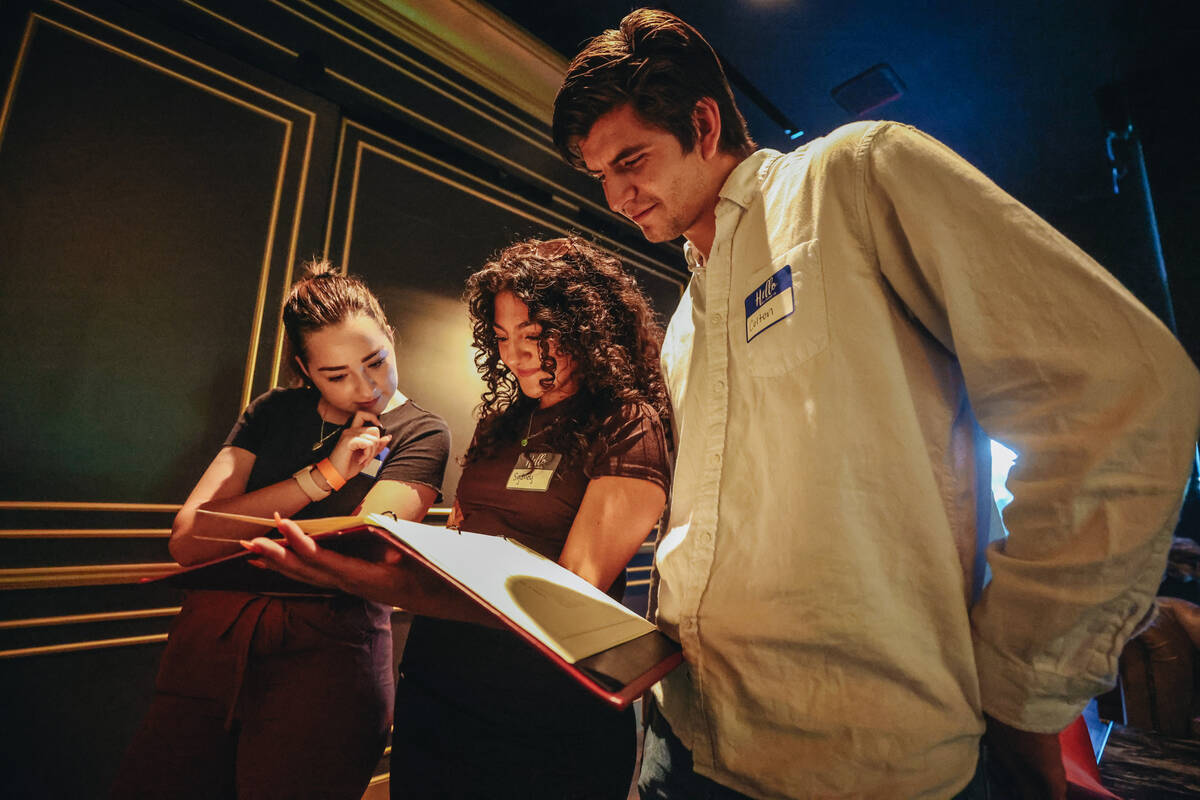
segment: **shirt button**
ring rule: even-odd
[[[713,537],[711,531],[703,531],[700,536],[701,543],[706,545],[711,542]]]
[[[724,318],[722,313],[717,312],[711,315],[710,321],[713,326],[719,326],[723,324]]]
[[[725,382],[722,380],[716,380],[713,385],[714,393],[720,394],[724,392],[725,388]]]
[[[718,465],[721,463],[722,457],[720,453],[715,453],[710,455],[709,460],[712,465]]]

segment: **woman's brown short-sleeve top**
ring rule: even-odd
[[[669,493],[670,473],[665,436],[659,417],[652,407],[644,403],[623,405],[604,419],[585,455],[569,460],[545,444],[545,432],[560,422],[576,398],[571,398],[547,409],[534,409],[528,426],[525,446],[520,439],[505,443],[487,458],[468,463],[459,482],[457,500],[463,516],[462,530],[509,537],[555,561],[559,556],[590,480],[603,476],[631,477],[655,482]]]

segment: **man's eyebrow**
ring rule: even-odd
[[[639,143],[625,147],[621,150],[608,162],[607,166],[614,166],[647,148],[649,144],[643,143]],[[603,168],[597,169],[585,168],[586,173],[593,177],[599,177],[603,175]]]

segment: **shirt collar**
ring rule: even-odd
[[[781,156],[780,152],[764,148],[755,152],[741,162],[728,176],[719,193],[719,198],[731,201],[743,209],[748,208],[757,192],[764,174],[776,157]],[[718,204],[718,213],[720,213],[720,204]]]
[[[753,153],[737,165],[727,178],[719,193],[719,199],[729,201],[743,211],[748,208],[757,192],[763,177],[780,152],[765,148]],[[698,249],[689,241],[685,240],[684,252],[688,267],[693,272],[704,269],[705,259]],[[718,218],[731,210],[729,204],[718,202],[716,212]]]

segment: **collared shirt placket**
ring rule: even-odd
[[[730,256],[732,252],[731,239],[740,218],[740,208],[730,201],[720,200],[718,207],[714,245],[704,268],[706,308],[696,342],[705,348],[707,368],[702,387],[692,387],[707,394],[702,405],[706,410],[704,421],[703,475],[689,534],[694,539],[693,558],[684,616],[681,622],[680,635],[685,651],[692,659],[693,679],[697,690],[693,696],[699,707],[694,709],[695,719],[700,720],[696,750],[701,747],[715,759],[712,724],[714,718],[707,706],[699,624],[700,610],[713,566],[718,525],[719,496],[724,464],[724,453],[728,420],[729,301],[733,267]]]

